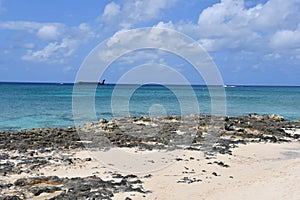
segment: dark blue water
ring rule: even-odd
[[[0,83],[0,130],[14,130],[41,127],[65,127],[74,125],[72,107],[73,84],[22,84]],[[117,86],[112,85],[98,86],[94,97],[93,91],[89,85],[85,85],[81,91],[75,94],[84,98],[91,95],[95,100],[95,111],[98,118],[111,118],[117,116],[125,116],[129,114],[137,116],[146,115],[182,115],[198,113],[197,109],[195,109],[195,102],[191,95],[188,86],[172,86],[168,87],[156,85],[148,85],[140,87],[127,85],[120,86],[117,93],[113,93]],[[251,113],[269,114],[273,113],[282,115],[289,120],[296,120],[300,119],[300,87],[252,87],[239,86],[235,87],[226,87],[226,111],[228,116],[245,115]],[[203,86],[193,86],[193,92],[195,92],[198,106],[201,114],[210,114],[211,110],[211,99],[207,87]],[[112,103],[113,98],[117,100],[117,105]],[[113,114],[112,111],[113,107],[117,108]],[[132,94],[128,92],[134,90]],[[127,101],[129,106],[125,106]]]

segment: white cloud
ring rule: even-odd
[[[77,76],[78,80],[96,80],[97,74],[102,73],[106,67],[121,57],[120,61],[122,62],[131,64],[130,67],[146,63],[151,64],[155,63],[164,64],[168,64],[172,68],[181,70],[185,68],[178,65],[177,59],[180,63],[189,63],[194,66],[193,69],[200,71],[203,78],[209,84],[222,84],[219,72],[218,71],[211,59],[201,47],[195,41],[188,37],[186,37],[182,34],[170,29],[152,28],[145,28],[143,29],[135,29],[128,31],[123,30],[116,33],[108,40],[97,47],[87,58],[81,70],[80,76]],[[181,71],[185,76],[189,69]],[[133,54],[122,57],[124,54],[133,52]],[[124,64],[126,69],[128,65]],[[152,51],[156,49],[160,51]]]
[[[187,22],[183,22],[161,21],[153,27],[174,29],[186,33],[198,41],[209,51],[264,51],[265,55],[275,52],[280,54],[280,51],[300,48],[300,41],[299,0],[269,0],[263,4],[251,4],[252,7],[246,6],[243,0],[222,0],[200,12],[197,23]],[[69,26],[59,23],[42,23],[30,21],[10,21],[6,22],[0,22],[0,29],[4,29],[25,31],[31,34],[39,40],[51,40],[41,48],[41,44],[33,44],[35,49],[29,47],[26,54],[21,58],[28,61],[45,62],[62,62],[66,57],[70,56],[78,49],[80,45],[98,36],[90,25],[86,23],[82,23],[77,26]],[[163,11],[171,7],[178,0],[151,0],[147,1],[135,0],[130,0],[120,4],[119,1],[111,2],[107,4],[101,17],[107,28],[111,31],[129,28],[137,27],[145,22],[150,22],[159,19],[163,16]],[[175,41],[160,41],[164,46],[168,42],[172,42],[179,43]],[[118,42],[110,40],[111,43]]]
[[[121,64],[122,65],[126,65],[141,62],[141,61],[144,63],[154,63],[165,64],[164,60],[164,56],[166,56],[166,53],[162,51],[158,50],[150,50],[145,49],[145,50],[136,51],[129,54],[123,56],[118,60]]]
[[[91,30],[90,26],[86,23],[81,23],[78,27],[80,30],[85,31],[90,31]]]
[[[7,22],[2,22],[0,23],[0,27],[1,29],[16,30],[24,30],[30,32],[32,32],[40,28],[41,28],[42,24],[37,22],[27,21],[5,21]]]
[[[117,4],[113,2],[110,3],[105,6],[105,7],[103,15],[106,18],[111,18],[119,14],[120,14],[120,6]]]
[[[180,52],[184,55],[195,55],[195,51],[199,51],[198,44],[194,43],[192,39],[184,36],[177,32],[171,30],[165,29],[156,28],[152,29],[134,29],[129,32],[125,30],[118,32],[107,41],[106,44],[109,49],[104,51],[99,51],[99,55],[102,60],[110,60],[121,52],[127,52],[128,49],[136,49],[141,50],[139,49],[155,48],[162,48],[162,50],[166,49],[171,52]],[[148,55],[148,59],[152,53],[148,54],[144,52],[139,55]],[[186,45],[190,44],[191,46]]]
[[[134,9],[130,16],[133,20],[138,20],[143,21],[143,20],[147,21],[147,20],[161,17],[161,11],[169,7],[174,3],[177,2],[174,0],[150,0],[146,1],[135,1],[135,2],[133,7]]]
[[[166,23],[165,23],[161,21],[162,22],[160,22],[156,25],[153,27],[160,28],[175,29],[174,25],[172,21],[170,21]]]
[[[218,50],[218,48],[216,44],[215,45],[216,41],[212,39],[203,39],[199,40],[199,43],[208,51],[215,51],[217,48]]]
[[[36,45],[31,43],[29,47],[27,43],[27,49],[29,49],[25,55],[20,58],[27,61],[37,62],[56,63],[60,63],[64,62],[66,58],[70,56],[79,48],[80,44],[84,44],[93,38],[98,37],[89,25],[85,23],[82,23],[77,26],[70,27],[60,23],[43,23],[28,21],[9,21],[7,22],[0,22],[0,29],[10,30],[25,31],[31,34],[35,37],[40,40],[51,40],[51,42],[45,45],[42,49],[36,50],[32,50],[35,46],[39,47],[38,40]],[[23,44],[18,46],[25,48]]]
[[[80,43],[76,40],[64,38],[61,43],[54,42],[50,43],[45,47],[41,50],[36,51],[28,50],[26,55],[23,56],[22,59],[28,61],[38,62],[55,63],[63,63],[65,60],[65,58],[73,54],[76,49],[78,48],[79,44]]]
[[[203,10],[199,15],[198,24],[180,22],[175,24],[171,22],[166,23],[160,22],[155,26],[160,27],[175,27],[176,30],[181,31],[191,36],[196,39],[209,51],[239,51],[243,50],[248,51],[269,51],[280,50],[290,48],[300,48],[299,37],[299,30],[300,22],[299,20],[300,12],[299,8],[300,4],[299,0],[292,0],[288,1],[280,0],[270,0],[263,4],[258,4],[251,7],[246,7],[243,0],[221,0],[221,2],[215,4]]]
[[[112,2],[106,5],[102,18],[107,24],[115,24],[119,28],[131,28],[135,25],[142,22],[147,22],[153,19],[157,19],[161,17],[163,10],[168,8],[178,0],[150,0],[146,1],[136,0],[130,0],[120,5],[116,3]]]
[[[203,10],[201,14],[199,15],[198,24],[202,30],[201,34],[204,35],[216,37],[224,36],[228,36],[238,34],[242,34],[236,32],[241,32],[241,28],[246,25],[247,21],[247,15],[244,9],[243,5],[243,1],[237,0],[224,0],[204,10]],[[237,26],[239,29],[237,30]]]
[[[279,48],[282,49],[296,48],[300,48],[300,28],[298,28],[299,29],[293,31],[291,30],[281,30],[276,32],[271,38],[270,42],[271,46],[277,49]],[[300,23],[299,26],[300,27]]]
[[[264,55],[263,59],[264,58],[266,60],[271,60],[278,59],[282,57],[279,53],[271,53]]]
[[[226,35],[238,35],[249,32],[256,31],[267,32],[265,33],[273,32],[279,29],[292,29],[297,27],[299,19],[299,1],[297,0],[283,1],[285,0],[270,0],[265,4],[259,4],[254,7],[247,9],[244,4],[244,0],[222,0],[221,2],[203,10],[199,16],[198,25],[203,28],[206,33],[212,36],[219,36],[223,34]]]
[[[44,40],[54,40],[58,39],[58,38],[60,35],[60,33],[57,26],[51,25],[46,25],[44,26],[43,26],[38,30],[37,35],[38,38]]]
[[[273,32],[280,29],[294,29],[297,27],[299,20],[299,13],[300,15],[299,6],[299,0],[291,0],[287,1],[281,0],[270,0],[260,8],[255,19],[252,15],[251,17],[253,21],[253,25],[256,29],[267,32]]]
[[[72,32],[71,30],[73,37],[78,38],[83,41],[87,41],[93,38],[97,37],[97,35],[91,26],[86,23],[82,23],[77,27],[73,27]]]

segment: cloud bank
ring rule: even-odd
[[[172,10],[179,2],[176,0],[151,0],[147,1],[133,0],[127,1],[113,1],[107,4],[103,7],[103,11],[99,16],[95,16],[95,21],[80,23],[74,26],[70,26],[63,23],[43,23],[35,21],[4,21],[0,22],[0,30],[8,30],[24,32],[32,36],[34,40],[20,45],[30,44],[31,48],[27,48],[25,54],[20,57],[22,61],[45,63],[65,63],[67,58],[72,58],[82,45],[90,44],[97,39],[97,43],[106,38],[105,30],[109,30],[112,33],[116,33],[121,30],[149,26],[174,29],[187,34],[200,43],[209,52],[245,53],[246,55],[250,55],[260,53],[260,60],[280,59],[284,59],[295,62],[299,62],[300,56],[300,8],[300,4],[299,0],[269,0],[264,3],[258,3],[241,0],[222,0],[198,11],[195,9],[191,11],[197,12],[198,18],[190,21],[184,21],[177,19],[164,21],[167,12],[177,12],[177,10]]]

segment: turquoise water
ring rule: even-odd
[[[27,129],[41,127],[64,127],[74,125],[72,109],[72,104],[73,84],[40,84],[0,83],[0,130],[10,130]],[[170,115],[193,114],[198,112],[193,103],[195,103],[188,92],[188,86],[170,86],[169,88],[157,85],[148,85],[140,87],[123,85],[116,95],[114,92],[114,98],[118,99],[117,114],[112,115],[112,96],[115,86],[113,85],[102,85],[97,88],[95,96],[95,108],[97,117],[110,119],[115,116],[124,116],[129,114],[137,116],[146,115]],[[269,114],[274,113],[282,115],[289,120],[296,120],[300,119],[300,87],[254,87],[239,86],[235,87],[226,87],[226,100],[227,116],[245,115],[251,113]],[[200,113],[205,114],[210,114],[211,110],[211,99],[207,87],[203,86],[193,86],[193,91],[196,95]],[[81,91],[75,95],[81,95],[83,98],[93,95],[91,88],[93,86],[85,85]],[[125,102],[129,95],[129,107],[123,106],[122,102]],[[128,91],[135,89],[131,96]],[[183,112],[181,106],[185,106]]]

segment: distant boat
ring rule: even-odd
[[[105,83],[105,79],[103,79],[102,82],[87,82],[81,81],[77,83],[79,84],[93,84],[104,85]]]
[[[101,83],[97,83],[100,85],[104,85],[105,83],[105,79],[103,79]]]
[[[223,85],[224,88],[231,87],[232,88],[237,86],[229,85]]]

